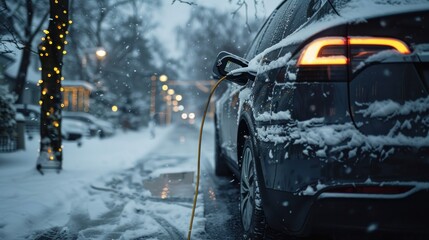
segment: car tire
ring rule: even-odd
[[[244,239],[264,239],[268,228],[267,228],[261,200],[260,190],[258,182],[255,160],[256,156],[255,152],[255,148],[250,137],[246,138],[241,157],[241,159],[240,196],[240,207],[241,221],[243,228],[243,233]]]
[[[218,133],[218,131],[216,128],[215,133],[215,167],[214,165],[215,171],[215,175],[218,176],[229,176],[232,174],[231,173],[226,162],[227,160],[223,154],[222,155],[220,144]]]

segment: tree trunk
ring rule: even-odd
[[[19,104],[23,103],[23,95],[26,83],[28,69],[30,64],[31,50],[31,43],[27,42],[22,50],[22,55],[20,65],[16,79],[16,82],[14,90],[15,93],[18,97],[16,101],[16,103],[20,103]]]
[[[41,106],[40,133],[41,137],[40,146],[40,153],[36,167],[42,174],[42,169],[48,168],[52,168],[60,170],[62,167],[62,151],[61,126],[62,94],[62,89],[61,85],[62,77],[63,55],[66,54],[64,49],[68,26],[72,22],[68,20],[68,0],[50,0],[49,26],[47,30],[44,30],[45,36],[39,46],[39,56],[42,66],[41,96],[40,102]]]

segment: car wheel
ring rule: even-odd
[[[218,134],[218,130],[216,128],[215,133],[215,174],[218,176],[230,176],[231,174],[227,165],[225,156],[223,155],[221,151],[219,138]]]
[[[257,174],[255,166],[255,153],[253,144],[251,138],[247,138],[245,142],[241,157],[242,163],[241,169],[240,188],[240,210],[244,236],[244,239],[263,239],[267,228],[261,200],[260,191],[257,179]]]

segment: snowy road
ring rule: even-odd
[[[0,174],[0,185],[4,191],[0,195],[0,200],[6,219],[0,220],[0,238],[54,239],[186,239],[193,198],[197,150],[198,130],[196,126],[186,125],[178,125],[167,129],[161,129],[154,141],[149,139],[147,132],[122,134],[109,140],[84,143],[82,150],[77,148],[75,154],[90,151],[98,152],[105,151],[104,155],[98,154],[101,165],[108,164],[107,158],[115,152],[114,146],[124,149],[123,158],[136,158],[136,154],[126,153],[136,147],[151,149],[151,151],[140,151],[143,155],[134,160],[118,159],[123,164],[123,168],[116,165],[112,167],[115,171],[92,171],[100,176],[85,177],[89,169],[81,172],[72,165],[65,165],[65,171],[58,175],[53,173],[42,176],[28,170],[18,171],[16,165],[14,183],[19,189],[6,187],[12,183],[8,178],[13,175],[4,168]],[[213,128],[209,122],[204,137],[202,160],[202,180],[193,231],[193,239],[240,239],[241,235],[239,223],[238,204],[238,188],[235,180],[219,178],[213,175]],[[0,156],[0,160],[19,158],[22,154]],[[12,163],[3,167],[15,168]],[[44,188],[52,190],[41,194]],[[68,153],[74,152],[71,145]],[[51,197],[52,205],[46,202]],[[93,150],[96,146],[105,148]],[[31,185],[36,180],[37,187]],[[88,156],[83,160],[91,161]],[[22,227],[27,230],[19,231]],[[18,206],[13,202],[20,202]]]

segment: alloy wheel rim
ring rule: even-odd
[[[241,175],[241,181],[240,192],[241,202],[240,207],[242,222],[243,226],[246,231],[250,229],[250,227],[254,210],[254,189],[255,187],[253,163],[253,155],[251,150],[247,147],[244,152]]]

